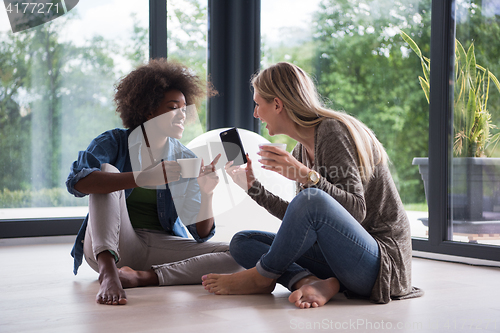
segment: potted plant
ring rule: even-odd
[[[473,42],[466,52],[461,43],[456,39],[455,48],[455,63],[454,102],[453,123],[454,127],[453,140],[453,152],[452,193],[451,197],[453,208],[453,220],[469,221],[500,220],[500,185],[500,158],[493,158],[487,157],[487,147],[490,157],[500,140],[500,132],[492,133],[497,127],[491,122],[491,116],[488,110],[488,100],[491,84],[500,92],[500,83],[493,73],[476,63]],[[430,59],[422,55],[419,47],[407,34],[401,31],[400,35],[420,58],[424,76],[419,76],[420,83],[428,102],[430,89]],[[428,158],[414,158],[413,164],[418,165],[424,183],[424,187],[427,197],[428,167]]]

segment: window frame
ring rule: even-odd
[[[428,200],[429,218],[429,240],[413,238],[412,241],[413,250],[425,252],[496,261],[500,261],[500,246],[480,244],[463,243],[452,241],[451,228],[449,228],[449,215],[448,188],[451,180],[449,169],[452,157],[451,142],[453,133],[452,120],[453,90],[450,84],[453,80],[453,72],[455,49],[455,23],[454,19],[455,0],[433,0],[431,15],[431,48],[432,70],[430,74],[429,133],[429,196]]]

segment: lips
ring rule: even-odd
[[[180,128],[184,129],[184,121],[175,121],[171,124],[174,126],[176,126]]]

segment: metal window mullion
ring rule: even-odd
[[[149,0],[149,4],[150,8],[149,15],[150,20],[149,25],[149,49],[150,53],[149,55],[150,59],[156,58],[167,57],[167,0]]]
[[[431,62],[430,85],[429,126],[429,196],[428,200],[429,214],[429,241],[432,246],[438,246],[444,241],[450,239],[451,228],[447,227],[449,223],[448,192],[450,172],[449,168],[452,156],[450,143],[452,133],[451,120],[451,103],[453,96],[453,92],[450,88],[451,76],[453,72],[454,56],[455,23],[452,15],[454,4],[453,0],[432,0],[431,39]]]

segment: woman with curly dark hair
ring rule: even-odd
[[[127,303],[124,288],[149,285],[200,284],[201,276],[216,267],[228,273],[241,270],[229,253],[228,245],[224,243],[206,242],[215,232],[212,204],[213,191],[218,183],[215,167],[220,155],[209,165],[201,166],[199,176],[195,178],[181,178],[181,168],[177,160],[181,158],[196,158],[195,154],[180,143],[183,132],[187,106],[199,103],[202,97],[214,95],[214,90],[206,87],[204,82],[188,68],[178,63],[157,58],[134,70],[120,81],[116,88],[115,101],[125,129],[113,129],[101,134],[93,140],[85,151],[80,151],[78,158],[72,165],[66,184],[69,192],[78,197],[89,195],[89,212],[79,232],[72,252],[75,262],[75,275],[84,255],[89,265],[99,273],[100,289],[96,298],[97,303],[115,305]],[[194,239],[187,239],[186,227]]]

